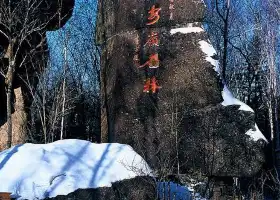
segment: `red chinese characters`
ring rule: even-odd
[[[162,87],[158,85],[158,81],[157,81],[156,77],[152,77],[151,81],[150,88],[152,92],[152,93],[156,93],[157,90],[161,88]]]
[[[160,61],[159,60],[159,56],[157,52],[157,48],[159,45],[159,35],[156,31],[151,31],[148,36],[148,40],[144,43],[143,47],[145,47],[146,52],[149,52],[148,59],[145,63],[139,66],[138,67],[138,68],[142,68],[145,70],[146,78],[143,89],[144,94],[145,93],[153,93],[151,94],[157,93],[158,89],[162,88],[158,85],[158,81],[156,75],[157,73],[158,75],[158,70]],[[162,8],[156,8],[156,7],[154,4],[148,12],[148,21],[147,25],[151,25],[155,24],[159,21],[160,17],[159,13],[161,9]],[[139,60],[137,56],[134,59],[135,63]]]
[[[148,13],[149,13],[148,21],[150,21],[146,24],[148,25],[152,25],[156,23],[157,23],[160,18],[159,11],[160,13],[161,8],[156,8],[154,4]]]
[[[145,83],[144,87],[143,92],[147,93],[151,92],[154,93],[158,92],[156,91],[161,88],[158,84],[158,82],[156,78],[156,77],[153,76],[152,78],[148,78],[145,82]]]
[[[144,63],[145,64],[139,66],[138,68],[142,68],[147,66],[152,69],[153,68],[158,68],[159,66],[159,60],[157,52],[156,54],[152,54],[149,58],[149,60]]]
[[[158,33],[157,33],[153,31],[148,37],[148,41],[146,42],[144,46],[148,45],[149,46],[154,46],[152,45],[158,46],[159,44],[159,42]]]

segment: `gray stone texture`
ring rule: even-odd
[[[175,0],[174,20],[169,20],[170,14],[168,10],[169,1],[127,1],[123,0],[115,1],[101,1],[99,3],[99,15],[97,27],[98,40],[102,47],[101,63],[102,133],[103,142],[109,141],[130,144],[151,166],[159,174],[176,172],[180,160],[180,173],[195,173],[200,172],[208,176],[252,176],[260,169],[264,160],[262,150],[262,145],[251,140],[245,133],[254,126],[254,113],[237,110],[240,106],[229,106],[225,107],[220,104],[223,100],[221,93],[223,86],[219,77],[209,62],[205,60],[206,56],[201,50],[198,42],[202,40],[208,40],[207,34],[203,32],[183,34],[182,33],[170,34],[172,28],[184,27],[189,23],[193,23],[193,26],[201,27],[205,6],[200,1],[184,0]],[[159,55],[160,65],[156,74],[159,84],[162,88],[156,93],[143,93],[144,81],[149,71],[137,67],[147,61],[149,55],[156,51]],[[156,2],[162,10],[160,14],[161,18],[154,28],[146,25],[148,10]],[[148,48],[144,45],[151,30],[159,33],[159,47]]]
[[[126,200],[124,199],[133,200],[153,200],[157,199],[156,184],[154,179],[150,177],[136,177],[134,178],[120,181],[113,183],[111,187],[103,187],[92,189],[79,189],[67,195],[59,195],[53,198],[47,198],[54,200]]]

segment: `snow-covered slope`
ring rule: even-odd
[[[131,178],[140,175],[151,175],[151,170],[143,159],[128,145],[114,143],[110,144],[94,144],[87,141],[79,140],[62,140],[48,144],[30,144],[18,145],[11,148],[0,153],[0,192],[11,192],[16,197],[20,199],[41,199],[47,197],[53,197],[59,195],[65,195],[79,188],[94,188],[107,186],[111,186],[111,183],[120,180]]]

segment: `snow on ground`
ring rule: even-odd
[[[170,182],[158,182],[157,189],[159,193],[159,200],[171,199],[178,200],[190,200],[192,199],[190,190],[186,186],[182,186],[176,183]]]
[[[189,23],[189,24],[186,25],[188,26],[181,28],[177,28],[171,29],[170,34],[171,32],[171,35],[178,33],[181,33],[186,34],[195,32],[196,33],[200,32],[204,32],[204,29],[201,27],[194,27],[194,24],[193,23]]]
[[[12,192],[13,196],[19,199],[42,199],[46,197],[54,197],[58,195],[65,195],[79,188],[94,188],[107,186],[110,187],[112,182],[125,179],[132,178],[139,175],[152,175],[151,170],[143,159],[128,145],[114,143],[108,144],[94,144],[87,141],[71,139],[73,140],[62,140],[48,144],[28,144],[18,145],[11,148],[0,153],[0,192]]]
[[[159,200],[171,199],[174,200],[208,200],[204,198],[198,193],[194,193],[194,189],[191,187],[183,186],[179,184],[172,182],[158,182],[157,185],[157,189],[159,197]]]

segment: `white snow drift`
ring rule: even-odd
[[[140,175],[151,175],[151,170],[143,159],[128,145],[114,143],[110,144],[94,144],[87,141],[74,140],[63,140],[48,144],[30,144],[18,145],[11,148],[0,153],[0,192],[11,192],[13,196],[19,199],[42,199],[46,197],[54,197],[58,195],[65,195],[79,188],[93,188],[111,186],[111,183],[120,180],[131,178]]]

